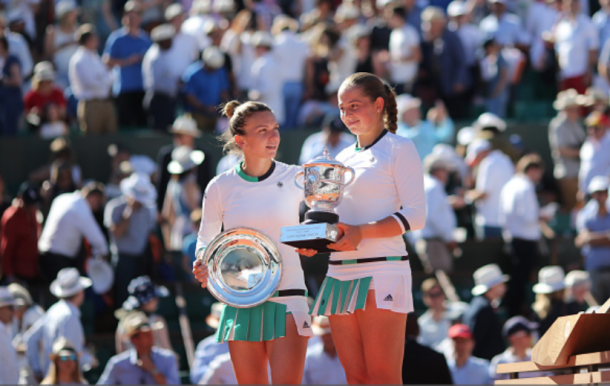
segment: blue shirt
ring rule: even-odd
[[[396,134],[408,138],[412,140],[422,160],[431,153],[435,145],[441,142],[448,143],[452,140],[454,133],[454,124],[450,118],[446,118],[440,125],[436,126],[428,120],[420,121],[418,125],[414,127],[409,127],[405,122],[399,122]]]
[[[152,374],[137,365],[137,353],[135,349],[130,349],[120,354],[113,356],[108,362],[97,384],[157,384]],[[178,366],[176,358],[171,351],[153,346],[151,353],[151,358],[157,369],[166,379],[166,384],[171,385],[181,384],[178,372]]]
[[[133,36],[129,34],[126,28],[121,28],[111,33],[106,42],[104,54],[108,55],[113,59],[126,59],[135,54],[143,56],[152,44],[148,34],[141,30],[137,36]],[[117,75],[113,87],[113,91],[115,95],[127,92],[139,91],[143,91],[142,60],[132,65],[120,67],[116,66],[114,70]]]
[[[182,245],[182,254],[189,257],[191,264],[195,262],[196,258],[196,249],[197,237],[197,233],[193,233],[184,237]]]
[[[599,47],[604,47],[605,42],[610,39],[610,15],[603,9],[601,9],[595,13],[591,19],[599,34]],[[599,53],[601,56],[601,49]]]
[[[447,363],[451,373],[454,384],[458,385],[462,384],[477,385],[475,384],[486,385],[494,384],[493,383],[489,375],[489,361],[471,356],[467,361],[464,366],[458,368],[453,357],[448,359]]]
[[[600,216],[598,212],[598,205],[591,206],[587,209],[588,204],[581,212],[577,223],[579,226],[579,231],[586,230],[593,232],[606,232],[610,231],[610,213],[603,217]],[[610,267],[610,246],[592,246],[588,244],[583,247],[581,252],[585,258],[585,269],[588,271],[594,270],[602,268]]]
[[[193,384],[198,384],[208,369],[211,362],[218,356],[229,352],[228,342],[220,343],[216,342],[215,333],[214,335],[207,337],[198,344],[194,356],[194,361],[191,368],[190,379]],[[196,240],[196,233],[195,235],[195,242]]]
[[[185,85],[184,92],[193,96],[201,103],[207,106],[216,106],[222,103],[222,92],[229,92],[229,79],[225,67],[210,71],[205,69],[201,62],[196,62],[188,67],[183,77],[183,81]],[[193,111],[192,107],[187,104],[187,111]]]

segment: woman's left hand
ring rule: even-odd
[[[341,223],[335,225],[339,230],[339,239],[334,243],[328,244],[328,248],[340,251],[355,251],[362,240],[362,232],[360,227]]]

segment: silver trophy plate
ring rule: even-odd
[[[209,274],[207,287],[211,294],[219,301],[231,306],[241,308],[249,308],[263,303],[277,292],[282,276],[282,261],[281,256],[277,248],[269,238],[260,232],[249,228],[235,228],[221,233],[212,240],[206,249],[202,259],[208,268]]]

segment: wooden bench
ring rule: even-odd
[[[570,356],[566,364],[546,366],[539,365],[531,361],[514,363],[500,364],[497,367],[497,374],[509,374],[510,379],[504,380],[497,380],[494,384],[579,384],[610,383],[610,351],[599,352],[575,355]],[[529,372],[548,372],[554,374],[549,376],[529,378],[521,378],[519,376]]]

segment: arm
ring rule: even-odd
[[[83,235],[91,245],[93,254],[99,256],[104,256],[108,254],[108,246],[105,238],[95,219],[91,210],[87,203],[85,202],[82,204],[87,206],[84,209],[78,213],[79,228],[80,228]]]
[[[55,50],[54,49],[54,38],[55,34],[54,25],[51,24],[47,26],[45,35],[44,48],[44,57],[48,60],[52,60],[53,55]]]
[[[422,162],[412,141],[400,143],[394,148],[392,162],[394,180],[403,208],[379,221],[354,226],[341,223],[336,225],[343,234],[337,242],[329,244],[329,248],[341,251],[355,250],[363,238],[385,238],[399,236],[408,231],[420,230],[424,227],[426,219],[426,209]]]
[[[196,255],[198,259],[202,257],[201,256],[208,243],[219,233],[222,227],[223,217],[222,196],[218,185],[217,180],[213,180],[208,186],[205,193],[202,206],[202,219],[197,238]]]
[[[116,374],[114,370],[114,362],[115,364],[114,358],[111,358],[107,364],[104,370],[104,371],[100,377],[97,384],[100,385],[114,385],[119,384],[119,380],[117,379]]]
[[[586,229],[580,232],[575,240],[575,245],[580,248],[586,244],[596,247],[603,246],[610,246],[610,232],[592,232]]]
[[[26,332],[23,339],[26,346],[26,355],[30,366],[35,377],[41,380],[43,376],[41,368],[39,350],[39,345],[42,340],[43,329],[45,321],[45,317],[43,316],[33,325]]]

